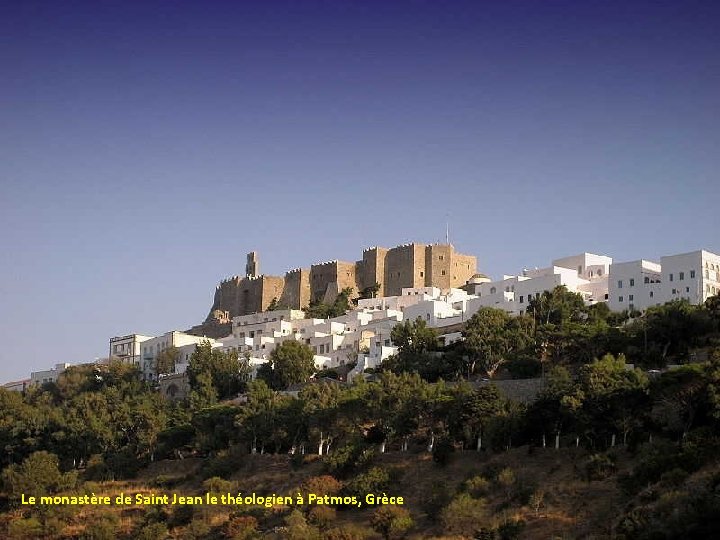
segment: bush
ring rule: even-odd
[[[522,520],[509,520],[501,524],[497,529],[500,540],[514,540],[518,538],[525,526],[525,522]]]
[[[93,454],[88,460],[86,468],[82,477],[86,480],[103,482],[113,480],[114,474],[107,465],[101,454]]]
[[[33,517],[25,519],[21,518],[12,520],[8,526],[8,537],[12,539],[31,539],[42,538],[42,529],[41,525],[37,519]]]
[[[496,479],[498,486],[504,490],[506,499],[508,501],[512,499],[516,481],[516,476],[514,472],[511,468],[507,467],[501,470],[498,474]]]
[[[166,538],[168,534],[167,526],[163,523],[152,523],[147,525],[146,525],[140,529],[135,537],[138,540],[160,540]]]
[[[117,536],[117,530],[119,523],[119,519],[116,514],[107,513],[99,516],[87,523],[85,530],[81,538],[84,540],[114,540]]]
[[[253,537],[257,531],[258,525],[258,520],[251,516],[234,516],[236,517],[231,517],[225,525],[225,536],[234,540],[245,540]]]
[[[217,495],[223,495],[229,493],[233,493],[234,489],[234,483],[223,479],[219,477],[213,477],[208,479],[203,482],[203,488],[208,492]]]
[[[224,478],[228,477],[242,468],[247,463],[248,457],[247,452],[237,447],[232,447],[227,450],[219,452],[217,456],[209,459],[203,468],[202,473],[204,478],[219,477]]]
[[[301,492],[308,494],[312,493],[318,495],[335,495],[341,491],[342,484],[332,476],[328,475],[322,475],[320,476],[310,477],[301,484]]]
[[[640,458],[631,472],[620,477],[619,481],[620,485],[626,493],[633,495],[650,485],[660,480],[664,473],[676,469],[683,471],[689,474],[695,472],[702,466],[703,460],[697,445],[688,445],[680,449],[676,444],[659,442],[642,448]]]
[[[508,363],[506,366],[513,379],[524,379],[538,377],[542,370],[542,365],[536,358],[519,358]]]
[[[175,508],[168,520],[168,527],[173,528],[187,525],[192,522],[194,515],[194,507],[191,505],[180,505]]]
[[[311,508],[308,513],[307,518],[308,522],[317,527],[321,531],[328,529],[331,524],[336,520],[336,512],[334,508],[327,506],[322,506],[318,505]]]
[[[446,531],[449,533],[473,537],[476,530],[480,529],[484,522],[489,521],[489,516],[484,499],[476,499],[472,497],[467,493],[463,493],[454,498],[449,505],[442,510],[441,515],[441,521]]]
[[[77,476],[76,472],[62,473],[59,469],[57,455],[43,451],[39,451],[33,453],[20,464],[11,465],[2,471],[2,478],[6,491],[10,498],[20,498],[21,494],[36,496],[44,496],[53,494],[66,489],[73,489],[77,483]]]
[[[592,454],[589,458],[585,465],[586,476],[588,481],[601,480],[605,479],[615,473],[617,469],[614,456],[605,454]]]
[[[344,488],[344,492],[351,496],[355,495],[362,501],[368,493],[377,493],[387,491],[390,485],[390,476],[388,470],[381,467],[373,467],[368,471],[357,476]]]
[[[444,507],[448,505],[452,499],[453,493],[448,484],[444,482],[431,484],[429,490],[425,491],[420,501],[420,507],[432,521],[436,521],[439,517]]]
[[[335,527],[324,532],[322,536],[323,540],[364,540],[369,536],[365,530],[355,525],[344,525],[339,527]]]
[[[463,487],[472,497],[479,498],[487,496],[491,490],[491,482],[481,475],[477,475],[468,480],[464,483]]]
[[[331,454],[325,457],[324,463],[329,473],[342,477],[345,477],[363,467],[369,463],[374,455],[373,450],[360,441],[353,441],[337,449]]]
[[[677,487],[683,484],[685,480],[689,477],[689,473],[681,468],[675,468],[662,474],[660,481],[663,486],[667,488],[672,488]]]
[[[403,536],[414,524],[409,512],[403,508],[396,506],[381,506],[375,510],[370,520],[371,525],[375,531],[382,535],[384,539],[399,538]]]
[[[440,466],[444,466],[449,463],[451,456],[454,451],[454,447],[451,440],[447,437],[441,437],[436,443],[433,448],[432,457],[433,455],[433,461]]]
[[[109,454],[105,457],[105,462],[114,479],[128,479],[135,478],[140,470],[145,464],[142,460],[138,459],[136,455],[128,448],[123,448],[117,452]]]

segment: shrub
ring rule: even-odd
[[[375,510],[371,518],[371,525],[375,531],[382,535],[385,540],[402,537],[413,525],[413,521],[408,511],[403,508],[395,506],[381,506]]]
[[[99,516],[93,519],[88,523],[82,536],[82,540],[114,540],[117,536],[117,530],[119,523],[119,519],[116,514],[107,513]]]
[[[231,518],[225,525],[225,536],[234,540],[245,540],[250,538],[255,535],[258,527],[258,520],[251,516],[236,516]]]
[[[203,478],[219,477],[224,478],[229,476],[241,469],[247,463],[248,457],[247,453],[240,448],[236,447],[232,447],[227,450],[222,451],[215,457],[209,459],[203,468]]]
[[[447,507],[444,508],[441,513],[441,521],[446,531],[453,534],[472,536],[489,518],[484,499],[476,499],[472,497],[467,493],[463,493],[454,498]]]
[[[433,461],[440,466],[444,466],[449,463],[451,456],[454,451],[454,447],[449,437],[441,437],[436,443],[433,448],[432,457],[433,455]]]
[[[167,526],[163,523],[152,523],[147,525],[146,525],[140,529],[135,537],[138,540],[158,540],[166,538],[168,534]]]
[[[321,475],[308,478],[301,485],[301,491],[308,494],[311,493],[319,495],[334,495],[340,492],[342,485],[339,481],[332,476],[328,475]]]
[[[192,522],[194,515],[194,507],[191,505],[180,505],[174,509],[168,520],[168,526],[171,528],[187,525]]]
[[[589,458],[585,465],[586,476],[588,481],[599,480],[604,480],[616,472],[615,456],[604,454],[592,454]]]
[[[93,454],[88,460],[83,476],[85,480],[96,481],[100,481],[100,482],[113,480],[114,475],[105,462],[101,454]]]
[[[356,471],[360,468],[368,464],[374,455],[373,451],[360,441],[353,441],[337,449],[325,458],[324,462],[329,472],[342,478]]]
[[[336,512],[334,508],[327,506],[314,506],[309,510],[307,518],[308,522],[316,526],[321,531],[328,529],[331,523],[336,520]]]
[[[478,475],[471,478],[464,483],[464,489],[472,496],[476,498],[487,496],[491,490],[491,482],[481,475]]]
[[[213,494],[220,495],[228,493],[232,493],[234,490],[234,483],[219,477],[211,477],[203,482],[203,488],[208,492]]]
[[[25,519],[21,518],[12,520],[8,526],[8,537],[12,539],[31,539],[42,538],[42,529],[41,525],[37,519],[33,517]]]
[[[380,467],[374,467],[367,471],[357,476],[347,485],[343,491],[350,495],[355,495],[364,500],[366,494],[371,493],[377,493],[387,491],[390,485],[390,477],[387,469]]]
[[[508,520],[501,524],[497,529],[500,540],[513,540],[517,539],[525,526],[525,522],[522,520]]]
[[[439,517],[443,508],[449,504],[454,494],[446,482],[433,483],[427,491],[423,495],[420,501],[420,507],[432,521],[436,521]]]
[[[506,499],[509,501],[512,497],[516,481],[516,476],[514,472],[511,468],[507,467],[501,470],[498,474],[496,479],[497,483],[505,492]]]
[[[365,530],[355,525],[344,525],[339,527],[335,527],[324,532],[322,536],[323,540],[365,540],[368,536]]]

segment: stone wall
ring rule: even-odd
[[[219,337],[214,334],[225,329],[226,321],[218,320],[217,313],[226,313],[230,318],[266,310],[273,300],[277,299],[281,306],[291,309],[303,309],[312,301],[332,302],[344,288],[353,288],[355,297],[365,288],[380,283],[379,296],[389,296],[400,295],[402,288],[434,286],[444,290],[463,285],[477,270],[476,257],[456,253],[451,244],[436,244],[430,245],[411,243],[389,249],[376,247],[364,250],[362,260],[355,262],[333,261],[312,265],[310,269],[297,269],[287,272],[284,277],[260,275],[256,276],[250,273],[258,269],[258,258],[255,252],[249,253],[247,270],[250,274],[246,277],[234,276],[221,282],[216,289],[212,307],[204,323],[191,329],[189,333]]]
[[[284,281],[285,286],[279,300],[281,306],[293,309],[300,309],[310,304],[310,271],[307,269],[296,268],[286,273]]]
[[[402,288],[425,287],[425,246],[421,244],[416,244],[412,243],[396,247],[388,250],[385,258],[384,279],[385,296],[396,296],[401,294]]]

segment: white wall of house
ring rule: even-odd
[[[704,250],[699,250],[693,252],[661,257],[663,292],[663,302],[681,299],[685,299],[694,304],[702,303],[709,297],[720,292],[720,256]]]
[[[126,363],[130,363],[139,364],[141,357],[141,344],[152,337],[138,334],[129,334],[131,335],[119,336],[110,338],[108,358],[117,358]]]
[[[52,382],[57,382],[59,375],[63,373],[71,365],[68,363],[59,363],[49,370],[40,371],[31,373],[30,380],[30,385],[40,385]]]
[[[635,310],[641,311],[658,304],[663,303],[661,265],[651,261],[641,260],[613,264],[610,268],[608,305],[612,311]]]

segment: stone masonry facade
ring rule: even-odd
[[[303,309],[311,302],[322,302],[331,303],[343,289],[352,288],[354,299],[365,289],[379,284],[378,296],[400,296],[402,288],[437,287],[444,291],[463,286],[477,271],[477,257],[458,253],[451,244],[430,244],[409,243],[392,248],[374,247],[363,250],[362,260],[354,262],[330,261],[311,265],[310,269],[299,268],[288,271],[284,277],[258,275],[259,264],[256,252],[249,253],[246,277],[236,276],[224,280],[217,286],[212,307],[204,323],[189,330],[189,333],[211,335],[225,330],[226,324],[232,317],[265,311],[273,301],[285,308]]]

